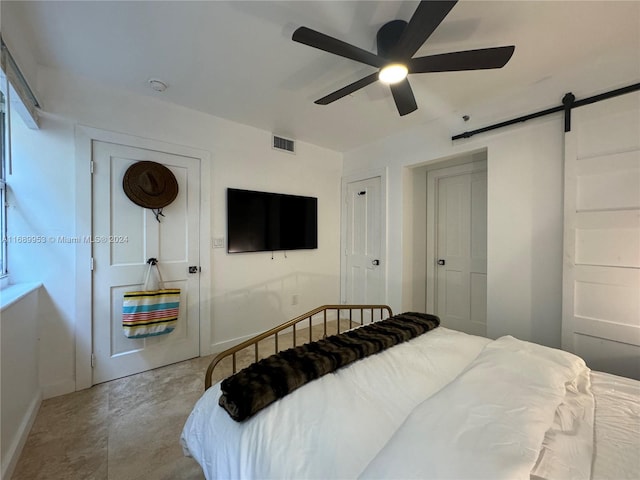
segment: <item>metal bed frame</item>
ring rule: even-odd
[[[379,313],[378,321],[392,316],[392,309],[386,305],[323,305],[242,342],[235,346],[223,351],[215,356],[208,367],[205,376],[205,391],[212,386],[212,378],[215,367],[225,358],[232,356],[232,375],[237,372],[236,353],[250,346],[254,346],[254,357],[257,362],[259,357],[258,343],[270,337],[274,337],[275,350],[274,354],[278,352],[278,334],[291,327],[293,336],[293,347],[297,346],[296,327],[301,322],[308,320],[309,342],[313,341],[312,336],[313,317],[322,314],[323,326],[323,338],[327,337],[327,328],[328,312],[336,311],[337,333],[340,333],[340,321],[348,319],[341,317],[341,313],[348,311],[349,329],[355,325],[362,325],[365,321],[364,311],[370,311],[370,322],[374,322],[374,313]],[[359,311],[359,322],[353,315],[354,311]]]

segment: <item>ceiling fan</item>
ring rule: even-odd
[[[514,52],[515,46],[507,46],[463,51],[412,58],[413,56],[440,24],[458,1],[421,1],[408,23],[402,20],[393,20],[383,25],[377,32],[377,54],[365,50],[306,27],[300,27],[293,33],[292,40],[343,57],[376,67],[378,71],[333,92],[315,101],[316,104],[327,105],[378,80],[389,85],[400,116],[411,113],[417,109],[416,100],[407,78],[407,74],[502,68],[508,61]]]

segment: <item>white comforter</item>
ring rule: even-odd
[[[572,420],[565,426],[593,434],[593,403],[587,385],[580,386],[588,372],[581,359],[570,354],[516,340],[509,337],[494,341],[457,332],[441,327],[410,341],[392,348],[309,383],[242,423],[237,423],[217,404],[220,396],[219,383],[208,390],[198,402],[185,425],[181,439],[186,454],[194,457],[202,467],[207,478],[351,478],[364,477],[387,478],[440,476],[444,473],[461,478],[523,478],[536,466],[536,475],[553,479],[553,467],[537,459],[563,450],[562,421],[561,411]],[[577,470],[590,472],[590,454],[572,456],[570,463],[588,455],[587,465],[581,464]],[[577,403],[566,401],[567,387],[581,398]],[[515,352],[523,360],[517,365],[504,357]],[[521,393],[510,387],[512,381],[527,388]],[[548,435],[555,429],[560,429],[559,435]],[[504,363],[514,367],[505,370]]]
[[[502,337],[488,345],[460,376],[434,395],[416,407],[382,450],[367,467],[360,478],[412,478],[512,480],[528,479],[538,459],[546,432],[553,426],[556,412],[566,397],[568,385],[573,385],[588,372],[582,359],[568,353],[517,340],[512,337]],[[590,469],[587,468],[583,478],[590,478]],[[586,466],[590,465],[592,456],[588,453]]]

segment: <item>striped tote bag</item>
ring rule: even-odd
[[[149,266],[144,284],[143,290],[125,292],[123,299],[122,324],[124,335],[129,338],[142,338],[167,334],[173,331],[177,324],[179,314],[180,288],[165,288],[156,259],[148,259]],[[159,289],[153,290],[147,290],[151,269],[155,266],[157,270],[159,282]]]

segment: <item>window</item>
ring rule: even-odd
[[[7,274],[7,229],[6,187],[6,180],[8,149],[6,115],[6,104],[4,94],[0,91],[0,240],[0,278]]]
[[[8,236],[7,227],[7,197],[8,191],[7,178],[11,173],[11,154],[10,129],[11,119],[14,112],[18,114],[29,128],[38,130],[38,101],[0,35],[0,289],[8,285],[8,245],[12,237]]]

